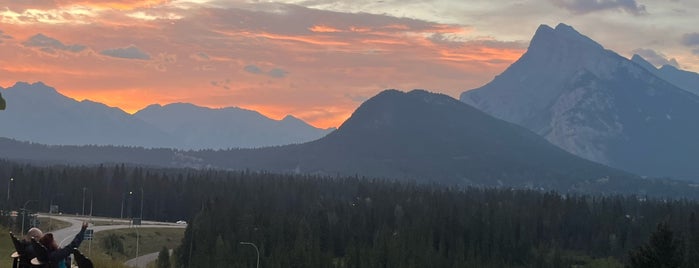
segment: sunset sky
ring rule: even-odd
[[[0,0],[0,86],[9,87],[17,81],[43,82],[72,98],[98,101],[132,113],[152,103],[188,102],[207,107],[235,106],[259,111],[277,120],[290,113],[318,127],[338,127],[362,101],[387,88],[407,90],[421,88],[457,97],[462,91],[481,86],[501,72],[524,52],[533,33],[540,24],[556,25],[560,22],[568,24],[605,46],[627,57],[639,53],[655,64],[672,64],[691,71],[699,72],[699,1],[679,0],[432,0],[333,1],[329,0],[266,1],[220,0],[171,1],[165,0]]]

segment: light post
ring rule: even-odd
[[[85,216],[85,193],[87,188],[85,187],[83,187],[83,191],[82,208],[82,213],[81,215]]]
[[[14,180],[15,179],[11,177],[9,181],[8,179],[7,195],[7,197],[8,207],[9,207],[10,194],[11,184]]]
[[[139,233],[138,226],[135,226],[137,235],[136,244],[136,258],[140,257],[139,256]]]
[[[53,230],[52,229],[52,216],[54,212],[53,209],[53,201],[54,197],[60,196],[64,195],[62,193],[52,194],[50,201],[49,214],[50,214],[49,219],[49,231]]]
[[[133,195],[133,191],[129,191],[129,195],[127,207],[127,218],[132,218],[133,216],[132,211]]]
[[[140,217],[141,221],[143,221],[143,213],[144,197],[144,191],[142,187],[140,188],[141,192],[141,196]]]
[[[120,219],[121,219],[125,218],[123,216],[124,207],[125,199],[126,194],[124,192],[122,195],[121,210],[120,215]]]
[[[21,231],[21,235],[24,236],[24,225],[25,221],[26,209],[27,204],[33,201],[38,201],[36,200],[29,200],[25,202],[22,208],[22,220]]]
[[[248,245],[252,246],[256,250],[257,256],[257,263],[256,267],[259,268],[259,258],[260,256],[259,251],[257,247],[254,243],[248,242],[240,242],[241,245]]]

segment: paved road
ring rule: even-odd
[[[133,267],[137,267],[142,268],[146,267],[148,264],[157,260],[159,253],[160,252],[154,252],[156,253],[151,253],[143,255],[133,259],[131,259],[125,262],[125,265]],[[170,253],[172,256],[173,251],[174,250],[170,249]]]
[[[61,229],[53,231],[54,237],[61,247],[68,244],[80,230],[82,223],[90,220],[90,218],[78,216],[61,216],[40,214],[39,217],[50,218],[67,222],[71,224],[71,226]],[[132,228],[128,220],[115,220],[100,218],[91,218],[96,221],[107,221],[120,222],[125,223],[120,225],[112,225],[90,226],[87,228],[93,229],[95,233],[108,230],[123,229]],[[143,255],[139,257],[127,261],[126,264],[135,267],[146,267],[147,264],[157,259],[158,252]],[[139,228],[186,228],[186,225],[165,222],[143,221]]]

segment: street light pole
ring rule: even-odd
[[[144,197],[144,191],[142,187],[141,188],[141,199],[140,214],[140,218],[142,222],[143,220],[143,213]]]
[[[15,179],[11,177],[9,181],[8,179],[7,195],[7,197],[8,207],[9,207],[10,194],[11,184],[14,180]]]
[[[29,200],[25,202],[22,208],[22,220],[21,231],[21,235],[24,236],[24,225],[25,221],[26,209],[27,204],[33,201],[38,201],[36,200]]]
[[[135,226],[137,235],[136,244],[136,258],[140,257],[139,256],[139,233],[138,226]]]
[[[123,219],[124,204],[125,200],[125,195],[127,194],[123,193],[122,196],[121,210],[120,215],[120,219]]]
[[[127,205],[127,218],[130,218],[131,222],[130,225],[132,224],[133,216],[132,212],[133,200],[133,191],[130,191]]]
[[[83,192],[82,207],[82,213],[81,215],[85,216],[85,193],[87,188],[85,187],[83,187]]]
[[[259,268],[259,260],[260,256],[259,251],[257,247],[254,243],[248,242],[240,242],[241,245],[248,245],[252,246],[256,250],[257,256],[257,263],[256,267]]]

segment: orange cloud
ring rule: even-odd
[[[87,24],[56,25],[51,23],[3,24],[1,30],[15,39],[0,42],[0,82],[6,85],[19,81],[42,81],[66,95],[78,99],[88,99],[133,112],[153,103],[189,102],[206,107],[225,107],[234,106],[256,110],[277,120],[291,114],[319,127],[338,127],[365,99],[387,88],[405,89],[422,88],[457,96],[462,90],[479,86],[504,69],[523,52],[523,48],[490,40],[486,42],[470,41],[472,29],[457,25],[447,25],[382,15],[337,13],[287,6],[288,12],[279,13],[242,9],[195,8],[184,10],[160,7],[165,1],[99,1],[94,5],[115,10],[96,14]],[[85,50],[78,53],[61,52],[49,54],[22,46],[22,42],[39,33],[43,33],[65,44],[85,45]],[[100,51],[133,46],[151,55],[150,60],[131,60],[103,56]],[[146,19],[132,16],[131,6],[146,15],[177,14],[177,19]],[[283,79],[269,75],[252,75],[245,66],[259,66],[263,74],[271,70],[284,70]],[[430,39],[437,34],[443,34],[452,39]],[[88,2],[84,1],[64,1],[60,4]]]
[[[97,8],[105,8],[123,10],[131,10],[139,8],[145,8],[152,7],[164,4],[170,2],[170,0],[88,0],[58,0],[56,2],[59,7],[71,6],[75,5],[86,6]]]
[[[342,32],[342,30],[328,26],[322,25],[315,25],[312,27],[308,29],[313,32],[325,33]]]

